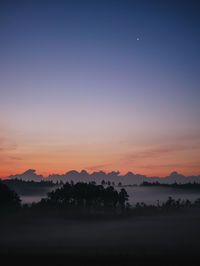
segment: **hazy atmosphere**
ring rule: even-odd
[[[200,0],[0,0],[0,257],[4,265],[49,266],[53,265],[82,266],[140,266],[199,265],[200,229],[200,37]]]
[[[200,41],[199,28],[200,24],[199,11],[199,1],[172,0],[98,1],[79,0],[57,1],[19,1],[1,0],[0,5],[0,25],[1,29],[0,44],[1,71],[0,102],[1,107],[0,126],[0,176],[4,177],[32,168],[46,176],[51,173],[62,173],[74,169],[79,171],[85,169],[90,172],[102,170],[107,171],[119,171],[123,174],[129,171],[150,176],[156,175],[165,176],[174,170],[186,175],[199,175],[200,139],[199,79],[200,75],[199,51]]]

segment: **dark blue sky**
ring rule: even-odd
[[[75,157],[67,167],[75,167],[75,159],[78,158],[78,168],[96,165],[104,165],[108,168],[137,170],[148,174],[145,169],[152,166],[151,173],[156,166],[147,157],[145,164],[139,161],[133,162],[130,155],[147,150],[163,150],[173,147],[185,146],[185,143],[177,143],[177,139],[187,139],[185,154],[190,149],[189,155],[180,154],[177,167],[185,172],[197,171],[197,151],[190,147],[199,147],[200,117],[199,101],[200,97],[199,83],[200,71],[199,49],[200,45],[199,29],[200,25],[200,1],[166,1],[140,0],[136,1],[120,0],[94,1],[8,1],[0,1],[0,76],[1,82],[0,93],[1,117],[2,139],[7,135],[6,143],[16,144],[18,148],[10,152],[22,159],[19,163],[8,161],[6,167],[12,166],[21,169],[23,164],[35,169],[37,165],[45,171],[52,160],[45,159],[45,164],[39,164],[35,158],[40,149],[53,152],[60,146],[70,146],[70,151]],[[173,155],[168,154],[163,169],[156,172],[163,174],[174,162]],[[32,159],[27,164],[23,161],[27,151]],[[55,165],[55,170],[61,171],[62,166]],[[110,151],[104,155],[104,146]],[[67,147],[62,162],[68,154]],[[36,142],[39,149],[32,149]],[[86,148],[86,155],[81,158]],[[188,162],[188,169],[184,168]],[[191,144],[194,138],[196,142]]]

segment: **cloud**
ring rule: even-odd
[[[169,163],[171,164],[165,163],[167,164],[159,164],[159,169],[161,168],[165,168],[170,169],[168,168],[175,169],[179,168],[182,169],[183,167],[183,163]],[[184,163],[184,168],[191,169],[197,168],[198,167],[199,169],[199,163],[197,162],[195,163]],[[148,164],[150,165],[141,165],[140,168],[143,169],[157,169],[158,167],[157,163],[156,165]]]
[[[150,148],[145,150],[133,152],[126,155],[125,154],[125,159],[131,160],[133,161],[139,159],[144,159],[148,158],[148,159],[161,157],[162,156],[166,154],[169,154],[177,152],[189,150],[200,149],[200,147],[191,145],[192,146],[176,145],[173,145],[169,146],[163,146],[155,148]]]
[[[3,137],[0,137],[0,151],[3,152],[12,151],[17,149],[17,144],[14,144],[11,140],[10,142],[7,138]]]
[[[13,156],[9,156],[8,158],[12,160],[14,160],[18,161],[23,160],[21,157]]]
[[[0,151],[2,151],[6,148],[4,147],[5,145],[5,138],[1,137],[0,138]]]
[[[63,175],[56,174],[50,175],[46,178],[45,178],[41,175],[37,175],[35,170],[31,169],[29,169],[23,173],[15,175],[12,175],[8,178],[14,179],[16,178],[28,181],[28,180],[39,181],[43,180],[50,181],[50,180],[55,182],[58,181],[70,182],[72,180],[75,182],[80,182],[78,181],[85,182],[95,181],[100,184],[102,180],[114,182],[116,184],[121,181],[124,185],[135,184],[140,184],[145,181],[152,182],[159,181],[157,182],[166,183],[171,183],[178,182],[183,183],[192,182],[196,182],[200,183],[200,176],[193,176],[187,177],[174,171],[169,175],[165,177],[162,178],[158,177],[148,177],[144,175],[134,174],[131,172],[125,175],[119,175],[119,172],[114,172],[106,173],[101,171],[99,172],[94,172],[90,174],[84,171],[78,172],[74,170],[70,171]]]
[[[86,167],[86,169],[90,171],[101,170],[104,168],[108,167],[110,165],[108,164],[98,164],[100,165],[89,166],[91,167]]]
[[[23,159],[17,155],[16,154],[16,150],[17,152],[18,145],[17,145],[12,141],[11,141],[4,137],[0,137],[0,159],[1,161],[4,165],[5,167],[5,164],[9,164],[13,161],[19,161]],[[2,170],[3,166],[3,164],[1,167]]]
[[[130,147],[142,147],[144,148],[148,146],[156,146],[156,145],[160,146],[164,143],[167,145],[194,145],[198,146],[200,149],[200,131],[195,131],[193,132],[184,132],[173,134],[165,133],[167,134],[157,134],[148,136],[147,133],[144,137],[144,135],[137,137],[131,137],[127,139],[121,140],[119,144]]]
[[[27,181],[31,181],[31,180],[35,181],[39,181],[43,180],[43,176],[42,175],[38,175],[36,174],[36,170],[32,169],[30,169],[28,170],[23,173],[14,175],[10,175],[9,178],[14,179],[16,178],[19,179]]]
[[[194,131],[196,132],[186,133],[184,135],[184,133],[177,136],[176,137],[177,140],[182,141],[200,141],[200,132],[198,131]]]

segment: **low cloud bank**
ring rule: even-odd
[[[180,183],[182,184],[190,182],[193,183],[193,182],[200,183],[200,176],[185,176],[176,172],[172,172],[169,176],[163,177],[148,177],[144,175],[136,174],[129,172],[125,175],[120,175],[120,172],[113,171],[108,173],[102,171],[94,172],[90,174],[85,170],[83,170],[80,172],[74,170],[67,172],[63,175],[55,174],[49,175],[46,179],[41,175],[37,175],[36,170],[30,169],[21,174],[11,175],[10,174],[9,179],[19,179],[27,181],[49,181],[58,182],[56,181],[68,182],[72,181],[77,182],[88,182],[95,181],[99,185],[103,180],[106,182],[110,181],[112,185],[113,181],[117,185],[120,181],[124,185],[139,185],[145,181],[150,182],[157,182],[170,184],[173,183]]]

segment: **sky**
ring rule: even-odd
[[[151,176],[165,176],[174,170],[187,175],[200,174],[200,90],[199,86],[200,74],[200,5],[199,1],[155,0],[108,0],[94,1],[83,0],[55,1],[39,0],[20,1],[1,0],[0,6],[0,177],[22,172],[30,168],[45,176],[51,173],[64,173],[69,170],[106,171],[118,170],[123,174],[130,171]]]

